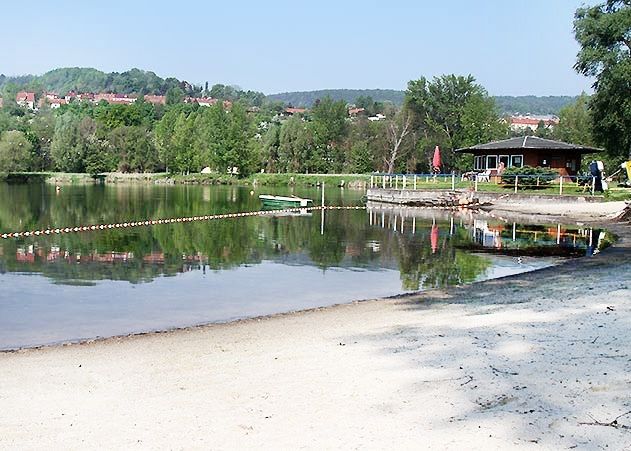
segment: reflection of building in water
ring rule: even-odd
[[[486,216],[478,216],[469,211],[453,211],[453,212],[369,203],[367,207],[369,224],[403,234],[409,233],[414,234],[421,230],[426,234],[428,225],[432,225],[430,236],[433,240],[432,249],[437,249],[437,223],[441,236],[453,236],[460,229],[466,231],[464,236],[468,236],[473,244],[488,249],[509,250],[555,246],[572,250],[585,249],[588,256],[597,253],[606,237],[606,231],[571,226],[553,225],[521,224],[514,222],[510,223],[498,220],[491,220]]]
[[[473,226],[471,229],[474,242],[484,247],[502,248],[501,228],[497,227],[491,228],[486,220],[474,219]]]
[[[474,242],[482,247],[499,249],[504,248],[521,248],[537,246],[547,246],[554,245],[568,248],[587,249],[587,255],[596,254],[606,235],[605,231],[595,231],[590,228],[572,228],[564,227],[560,224],[553,226],[543,226],[508,223],[489,224],[487,220],[475,219],[470,230],[471,236]]]

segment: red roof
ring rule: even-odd
[[[348,114],[352,116],[366,112],[364,108],[352,108],[348,110]]]
[[[145,95],[144,98],[146,102],[154,104],[160,104],[164,105],[166,102],[166,96],[156,95]]]
[[[511,124],[516,125],[538,126],[541,121],[547,126],[552,125],[557,125],[559,120],[549,119],[539,119],[527,117],[510,117]]]
[[[287,107],[289,108],[285,108],[285,112],[289,114],[302,114],[306,112],[306,109],[304,108],[299,108]]]
[[[26,92],[22,91],[17,93],[16,98],[16,102],[34,102],[35,100],[35,93],[33,92]]]

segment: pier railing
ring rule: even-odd
[[[467,190],[477,192],[507,192],[537,194],[575,195],[595,195],[599,188],[597,177],[584,175],[573,176],[512,174],[508,175],[489,175],[482,173],[466,173],[462,174],[450,173],[428,174],[396,174],[376,173],[371,175],[370,184],[371,188],[418,190],[438,189],[449,190]]]

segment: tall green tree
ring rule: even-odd
[[[25,136],[22,132],[14,130],[3,132],[0,136],[0,172],[14,172],[25,171],[29,169],[31,156],[32,144]]]
[[[311,126],[313,134],[314,144],[314,151],[312,154],[308,165],[311,172],[340,172],[343,161],[343,151],[340,146],[346,135],[348,126],[346,105],[344,101],[333,101],[330,97],[326,97],[314,106],[311,112]]]
[[[561,141],[587,146],[594,146],[594,141],[592,133],[592,124],[589,109],[589,96],[584,93],[574,102],[562,108],[559,113],[559,123],[554,129],[553,134],[554,138]]]
[[[82,147],[80,143],[79,124],[81,121],[80,117],[76,116],[72,112],[67,112],[58,117],[55,127],[51,149],[51,159],[56,170],[67,172],[80,172],[84,170],[83,161],[84,156]]]
[[[303,172],[308,169],[307,165],[313,145],[313,139],[311,130],[301,118],[294,116],[284,122],[281,128],[279,140],[279,165],[280,171],[294,173]]]
[[[581,48],[578,54],[575,69],[585,76],[595,77],[594,93],[590,101],[590,110],[593,123],[593,134],[596,142],[604,146],[610,154],[631,157],[631,2],[627,0],[608,0],[591,7],[582,7],[576,11],[574,25],[575,36]]]
[[[166,100],[165,100],[167,105],[175,105],[181,103],[184,99],[184,92],[178,85],[169,89],[166,94]]]
[[[195,113],[187,115],[183,111],[176,120],[171,141],[171,145],[175,153],[174,158],[173,170],[185,174],[192,172],[199,172],[199,157],[195,150],[195,142],[194,125],[196,117]]]
[[[404,106],[414,114],[414,127],[419,138],[418,145],[419,151],[424,159],[431,161],[434,147],[439,144],[442,150],[443,172],[455,169],[469,169],[463,156],[455,154],[453,150],[494,136],[496,132],[500,135],[504,133],[495,123],[499,121],[494,103],[482,86],[477,84],[473,76],[444,75],[429,81],[424,77],[409,82]]]

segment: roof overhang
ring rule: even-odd
[[[530,136],[525,136],[481,144],[465,148],[456,149],[455,152],[462,153],[487,153],[491,152],[496,153],[502,151],[514,151],[533,150],[577,153],[584,154],[602,152],[603,149],[573,144]]]

